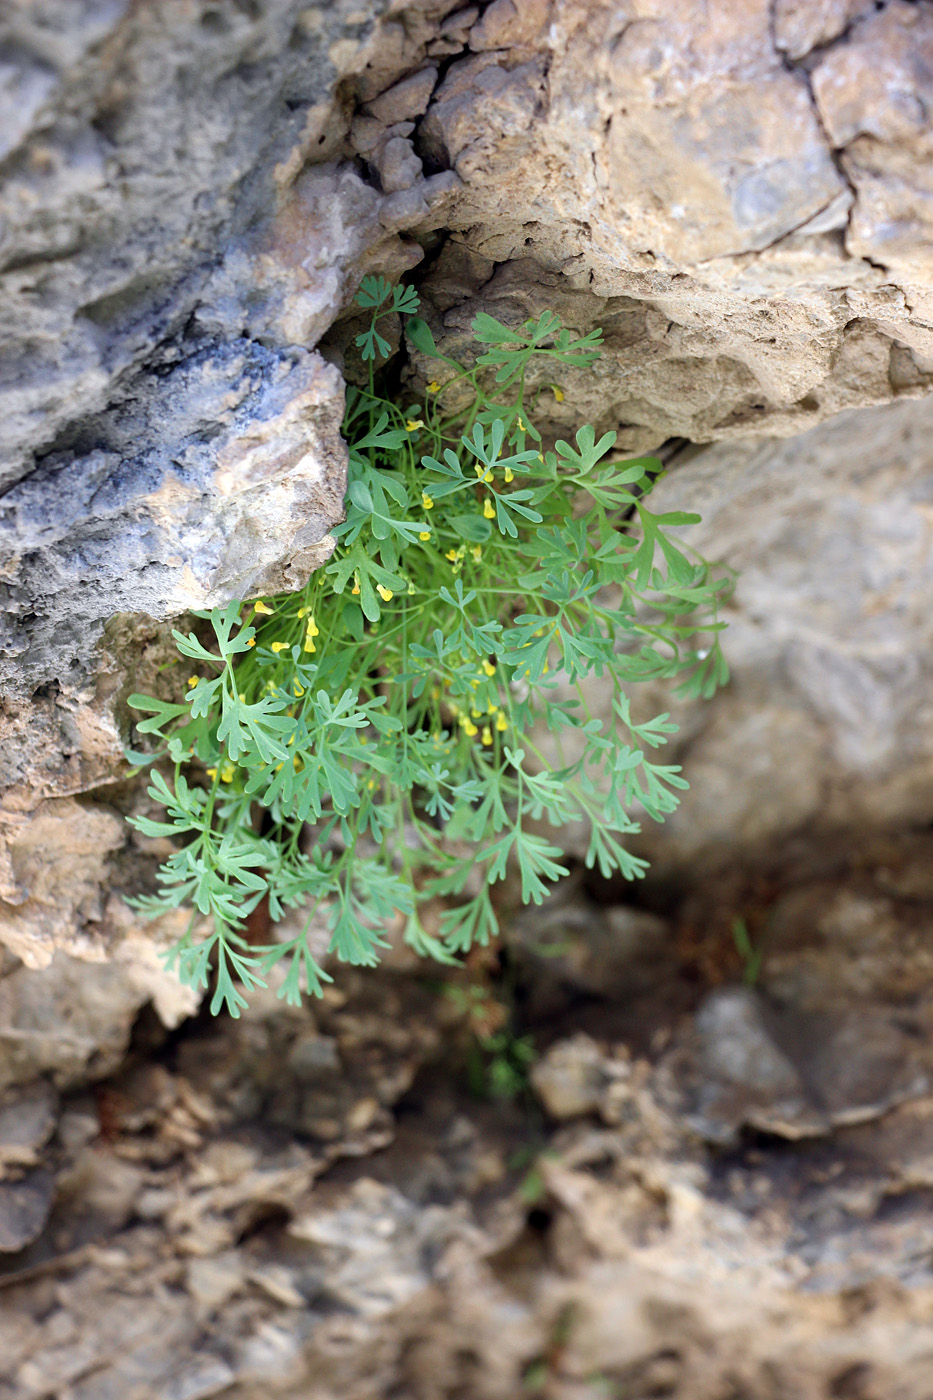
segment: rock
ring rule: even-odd
[[[558,1120],[570,1119],[596,1112],[603,1099],[605,1083],[603,1071],[603,1055],[598,1045],[587,1036],[582,1034],[568,1040],[560,1041],[533,1065],[530,1078],[532,1085],[550,1116]]]
[[[390,193],[411,189],[422,172],[422,162],[415,153],[410,141],[402,137],[393,137],[381,147],[377,161],[377,165],[383,190]]]
[[[54,1196],[54,1176],[46,1170],[37,1169],[17,1181],[0,1182],[0,1253],[15,1253],[34,1241],[41,1234],[50,1213]]]
[[[383,124],[388,125],[424,115],[437,80],[437,69],[435,65],[429,65],[404,78],[378,97],[366,104],[366,112]]]
[[[681,0],[655,16],[569,5],[536,22],[537,6],[496,0],[470,32],[476,56],[453,61],[433,96],[420,132],[431,159],[452,164],[465,183],[447,218],[453,237],[425,281],[439,308],[446,299],[454,244],[497,263],[495,282],[477,276],[457,311],[446,310],[434,330],[442,349],[459,350],[459,331],[480,308],[515,322],[553,305],[569,315],[568,292],[580,297],[569,323],[578,331],[601,323],[608,336],[602,369],[563,375],[567,411],[549,411],[558,428],[589,415],[600,428],[622,429],[622,446],[640,452],[676,435],[702,441],[761,433],[793,435],[843,408],[881,402],[929,387],[927,189],[929,124],[917,96],[922,87],[929,20],[926,7],[902,3],[876,8],[857,0],[727,6],[713,22],[693,0]]]
[[[32,1084],[24,1085],[13,1092],[0,1095],[0,1173],[8,1166],[26,1167],[36,1165],[40,1151],[48,1141],[56,1127],[58,1096],[47,1081],[39,1080]]]
[[[685,1041],[665,1057],[662,1081],[668,1107],[677,1104],[685,1122],[707,1142],[735,1144],[744,1126],[794,1140],[827,1132],[829,1123],[809,1093],[797,1068],[773,1038],[760,997],[747,988],[724,988],[711,994],[704,1002]]]

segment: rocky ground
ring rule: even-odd
[[[518,1397],[714,1400],[925,1400],[929,1390],[933,1279],[933,959],[933,837],[922,830],[858,847],[800,842],[769,868],[688,891],[657,880],[637,908],[578,874],[545,920],[516,919],[500,954],[451,979],[405,962],[382,974],[342,974],[322,1003],[295,1010],[262,998],[239,1022],[196,1016],[168,1033],[149,1005],[136,1017],[128,1053],[104,1076],[63,1070],[9,1086],[0,1108],[0,1395],[5,1400],[190,1400],[215,1395],[339,1400],[513,1400]],[[736,947],[733,924],[741,916],[761,967]],[[69,1041],[67,1018],[42,1036]]]

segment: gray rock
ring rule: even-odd
[[[431,64],[404,78],[374,100],[366,104],[366,112],[385,125],[421,116],[425,113],[437,80],[437,67]]]
[[[15,1253],[29,1245],[41,1235],[51,1210],[55,1191],[55,1178],[51,1172],[38,1168],[17,1181],[0,1181],[0,1253]]]

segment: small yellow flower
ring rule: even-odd
[[[208,775],[211,779],[215,779],[217,775],[217,767],[210,767],[206,770]]]
[[[241,691],[238,697],[241,703],[246,704],[246,698],[245,693]]]
[[[247,647],[255,647],[256,643],[254,638],[252,638],[247,641]]]
[[[440,391],[441,385],[437,381],[433,381],[427,385],[427,391],[430,393],[435,394]]]
[[[310,610],[309,606],[303,606],[298,609],[297,616],[300,619],[307,615]]]
[[[428,494],[423,492],[422,495],[422,508],[425,510],[431,510],[434,506],[434,501]]]
[[[484,508],[483,513],[485,518],[490,520],[494,519],[496,513],[491,501],[488,497],[484,503]]]
[[[222,770],[220,776],[222,782],[227,783],[231,782],[235,773],[235,769],[233,763],[227,763]]]
[[[290,644],[285,641],[278,641],[271,643],[270,649],[275,653],[279,653],[288,648]]]
[[[495,675],[496,666],[487,659],[482,660],[482,669],[489,678]]]
[[[525,433],[527,430],[522,418],[521,415],[518,415],[517,420],[517,424],[519,432]]]
[[[384,602],[389,602],[393,596],[393,591],[380,584],[377,587],[377,591]]]
[[[423,542],[430,540],[431,536],[431,532],[428,530],[419,532],[419,540]]]
[[[302,771],[303,765],[302,761],[298,755],[296,754],[293,759],[293,765],[296,772]]]
[[[475,473],[480,481],[488,483],[493,480],[493,472],[483,464],[478,464],[475,468]]]
[[[500,711],[497,716],[496,721],[496,729],[500,732],[505,732],[509,726],[504,712]]]
[[[191,675],[188,679],[187,683],[189,687],[193,687],[197,685],[200,678],[195,675]]]
[[[471,553],[473,558],[477,563],[481,561],[482,555],[482,549],[480,545],[476,545],[471,548]]]
[[[371,791],[375,789],[376,785],[376,781],[374,778],[370,778],[367,783],[367,788]]]
[[[555,401],[559,403],[564,401],[565,397],[564,392],[556,385],[551,385],[550,387],[554,395]]]
[[[355,596],[360,594],[360,589],[359,580],[354,580],[354,586],[351,591],[351,595]]]
[[[463,724],[464,733],[469,737],[474,737],[478,732],[477,726],[470,720],[466,719]]]
[[[261,600],[257,600],[253,605],[253,612],[266,615],[273,615],[274,609]]]
[[[296,679],[293,689],[295,696],[299,697],[303,696],[305,692],[304,689]]]
[[[483,727],[481,735],[481,741],[483,745],[491,745],[493,741],[492,733],[489,725],[488,724]]]
[[[446,552],[445,557],[452,562],[456,562],[458,556],[456,549],[452,549]]]
[[[507,484],[512,482],[514,479],[514,472],[510,467],[506,467],[504,474],[504,479]]]
[[[319,634],[319,629],[315,622],[313,615],[309,615],[306,627],[306,632],[309,637],[317,637]]]
[[[303,649],[305,653],[312,654],[316,652],[316,647],[313,638],[309,633],[305,637],[303,645]]]
[[[424,427],[424,422],[420,419],[408,419],[405,425],[406,431],[410,433]]]

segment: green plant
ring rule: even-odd
[[[750,987],[756,986],[760,975],[765,949],[753,944],[745,919],[735,918],[732,925],[732,932],[734,944],[743,964],[743,982]]]
[[[514,330],[482,313],[472,327],[482,351],[470,368],[439,354],[427,324],[411,316],[406,334],[439,367],[422,403],[401,408],[378,393],[372,363],[389,348],[377,329],[383,316],[418,310],[415,292],[367,277],[357,300],[371,311],[371,326],[357,341],[369,366],[369,387],[348,389],[344,430],[350,451],[346,512],[333,558],[297,593],[198,613],[214,635],[174,632],[179,653],[193,664],[187,694],[173,701],[134,694],[138,731],[161,741],[153,753],[127,752],[136,765],[153,765],[150,795],[167,809],[167,820],[133,819],[141,833],[182,840],[159,870],[160,892],[135,902],[148,915],[186,904],[213,918],[213,933],[198,942],[190,928],[168,957],[186,983],[204,987],[215,968],[214,1011],[225,1003],[233,1016],[279,962],[287,969],[279,991],[292,1002],[330,979],[313,957],[304,935],[254,948],[244,936],[244,919],[265,898],[273,924],[288,907],[325,905],[337,960],[375,965],[388,921],[401,914],[408,945],[448,963],[498,932],[492,890],[514,862],[524,900],[539,903],[565,871],[560,845],[541,834],[541,819],[557,830],[580,818],[591,824],[586,864],[637,879],[647,865],[622,844],[638,828],[632,806],[661,821],[687,785],[678,767],[654,762],[651,754],[676,730],[666,713],[636,724],[625,686],[680,674],[682,694],[709,696],[728,676],[718,643],[718,602],[727,582],[671,538],[670,529],[699,520],[685,513],[652,514],[645,502],[661,464],[655,459],[613,460],[614,435],[585,427],[547,449],[533,419],[542,393],[563,394],[538,376],[596,361],[601,333],[574,339],[551,312]],[[603,676],[612,693],[612,722],[605,723],[591,711],[583,681]],[[539,725],[580,751],[553,764],[539,746]],[[418,912],[425,900],[441,896],[447,905],[437,933],[428,933]],[[445,414],[452,384],[468,408]]]

